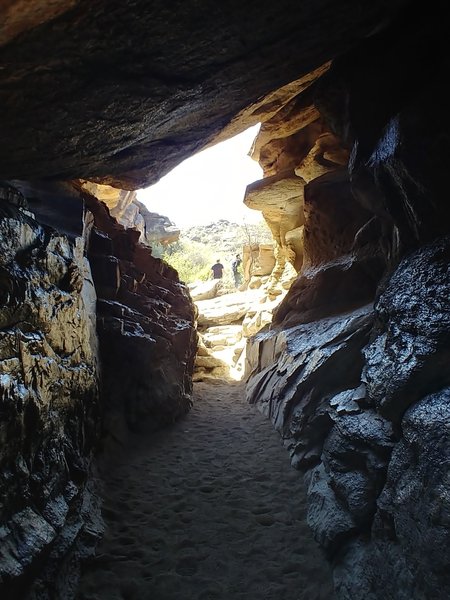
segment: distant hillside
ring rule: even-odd
[[[274,241],[265,222],[255,225],[241,225],[222,219],[218,221],[205,226],[195,226],[181,230],[179,240],[166,246],[156,243],[152,243],[153,255],[162,258],[177,270],[180,279],[186,283],[191,283],[195,281],[204,281],[212,277],[211,267],[218,258],[224,266],[224,284],[234,286],[231,268],[231,264],[236,254],[243,254],[243,246],[250,244],[270,244]]]
[[[217,255],[217,258],[225,259],[233,256],[237,253],[242,253],[242,249],[243,245],[256,243],[271,244],[273,241],[270,231],[264,221],[258,224],[248,224],[242,225],[222,219],[216,222],[203,226],[195,226],[181,230],[180,240],[187,240],[205,245]]]

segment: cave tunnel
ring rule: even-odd
[[[251,153],[263,168],[263,177],[247,186],[245,204],[263,212],[276,244],[275,263],[270,274],[274,297],[287,267],[291,277],[271,322],[248,338],[246,365],[246,401],[267,417],[287,450],[285,479],[301,473],[306,485],[308,527],[332,572],[336,600],[445,600],[450,597],[449,454],[450,391],[449,210],[445,150],[449,135],[446,75],[449,64],[446,22],[438,2],[419,7],[411,1],[306,0],[302,2],[189,2],[78,0],[6,0],[0,4],[0,437],[0,597],[10,599],[75,599],[81,561],[92,555],[103,534],[100,515],[102,491],[95,486],[96,456],[137,431],[157,441],[164,426],[182,422],[192,405],[193,376],[198,344],[195,309],[188,288],[179,281],[176,271],[140,242],[140,231],[120,224],[112,207],[130,205],[136,190],[153,184],[186,158],[261,122]],[[259,591],[258,597],[314,600],[307,588],[291,597],[283,586]],[[295,543],[283,569],[286,577],[302,568]],[[196,567],[189,558],[177,565],[179,576],[190,576]],[[138,589],[117,590],[119,599],[141,597]],[[198,598],[223,598],[223,589],[199,592]],[[262,510],[253,515],[266,527],[275,527]],[[253,600],[242,587],[230,597]],[[165,540],[154,540],[156,554]],[[211,485],[200,481],[206,495]]]

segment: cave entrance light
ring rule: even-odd
[[[221,369],[234,379],[240,379],[243,374],[243,355],[239,365],[239,358],[245,345],[242,326],[246,319],[232,314],[234,303],[244,303],[259,302],[258,290],[245,288],[244,260],[240,265],[237,279],[233,274],[232,265],[236,255],[248,258],[248,249],[251,245],[260,244],[272,245],[272,236],[260,212],[248,208],[243,202],[247,185],[262,178],[262,168],[248,155],[259,129],[259,124],[230,139],[202,151],[180,164],[153,186],[138,191],[137,198],[151,212],[166,216],[168,227],[179,231],[179,239],[168,244],[152,243],[153,255],[162,258],[177,269],[181,280],[189,286],[194,302],[200,307],[203,301],[196,302],[196,290],[203,286],[213,286],[217,283],[220,289],[216,297],[205,301],[218,304],[217,322],[202,323],[202,305],[198,322],[201,349],[197,358],[197,375],[204,368],[210,373],[219,377]],[[224,266],[223,278],[219,282],[215,282],[212,277],[211,267],[218,259]],[[216,366],[211,369],[206,369],[209,364]],[[211,310],[205,305],[205,311]],[[230,322],[226,321],[229,313]]]

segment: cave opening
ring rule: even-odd
[[[447,600],[450,596],[449,555],[450,275],[449,209],[445,143],[450,138],[445,74],[449,69],[447,21],[436,8],[408,0],[338,2],[330,0],[231,2],[230,7],[205,0],[191,2],[78,0],[36,1],[10,0],[0,3],[0,555],[0,596],[9,600],[69,600],[76,596],[78,564],[92,554],[104,532],[99,502],[105,499],[110,534],[104,553],[86,567],[97,573],[79,599],[202,598],[330,599],[331,570],[337,599]],[[245,204],[263,212],[275,242],[275,261],[264,289],[279,302],[267,325],[262,309],[252,325],[263,328],[247,339],[245,403],[241,382],[192,383],[198,353],[197,310],[175,270],[139,242],[140,231],[120,224],[111,212],[134,205],[135,191],[151,185],[188,156],[258,122],[262,123],[252,151],[264,175],[246,187]],[[96,489],[95,468],[100,449],[112,459],[109,491]],[[273,459],[282,442],[295,469]],[[310,528],[331,568],[317,555]]]
[[[187,285],[198,312],[196,321],[199,343],[195,367],[194,381],[228,377],[234,380],[243,379],[245,369],[245,340],[267,324],[276,303],[264,293],[264,286],[268,281],[275,262],[273,237],[261,211],[251,209],[244,204],[246,187],[262,177],[262,168],[250,155],[261,124],[257,124],[243,132],[202,151],[182,163],[153,186],[137,192],[136,200],[144,221],[140,241],[151,245],[153,257],[161,258],[177,270],[180,280]]]

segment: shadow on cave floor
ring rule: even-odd
[[[106,535],[97,552],[97,558],[86,566],[78,596],[78,600],[222,600],[328,600],[332,598],[330,569],[319,551],[305,522],[306,497],[301,474],[290,467],[288,455],[267,419],[245,402],[245,389],[242,383],[217,381],[196,383],[194,405],[189,415],[170,429],[158,433],[151,438],[135,437],[126,456],[120,460],[106,482],[104,512],[107,528]]]

